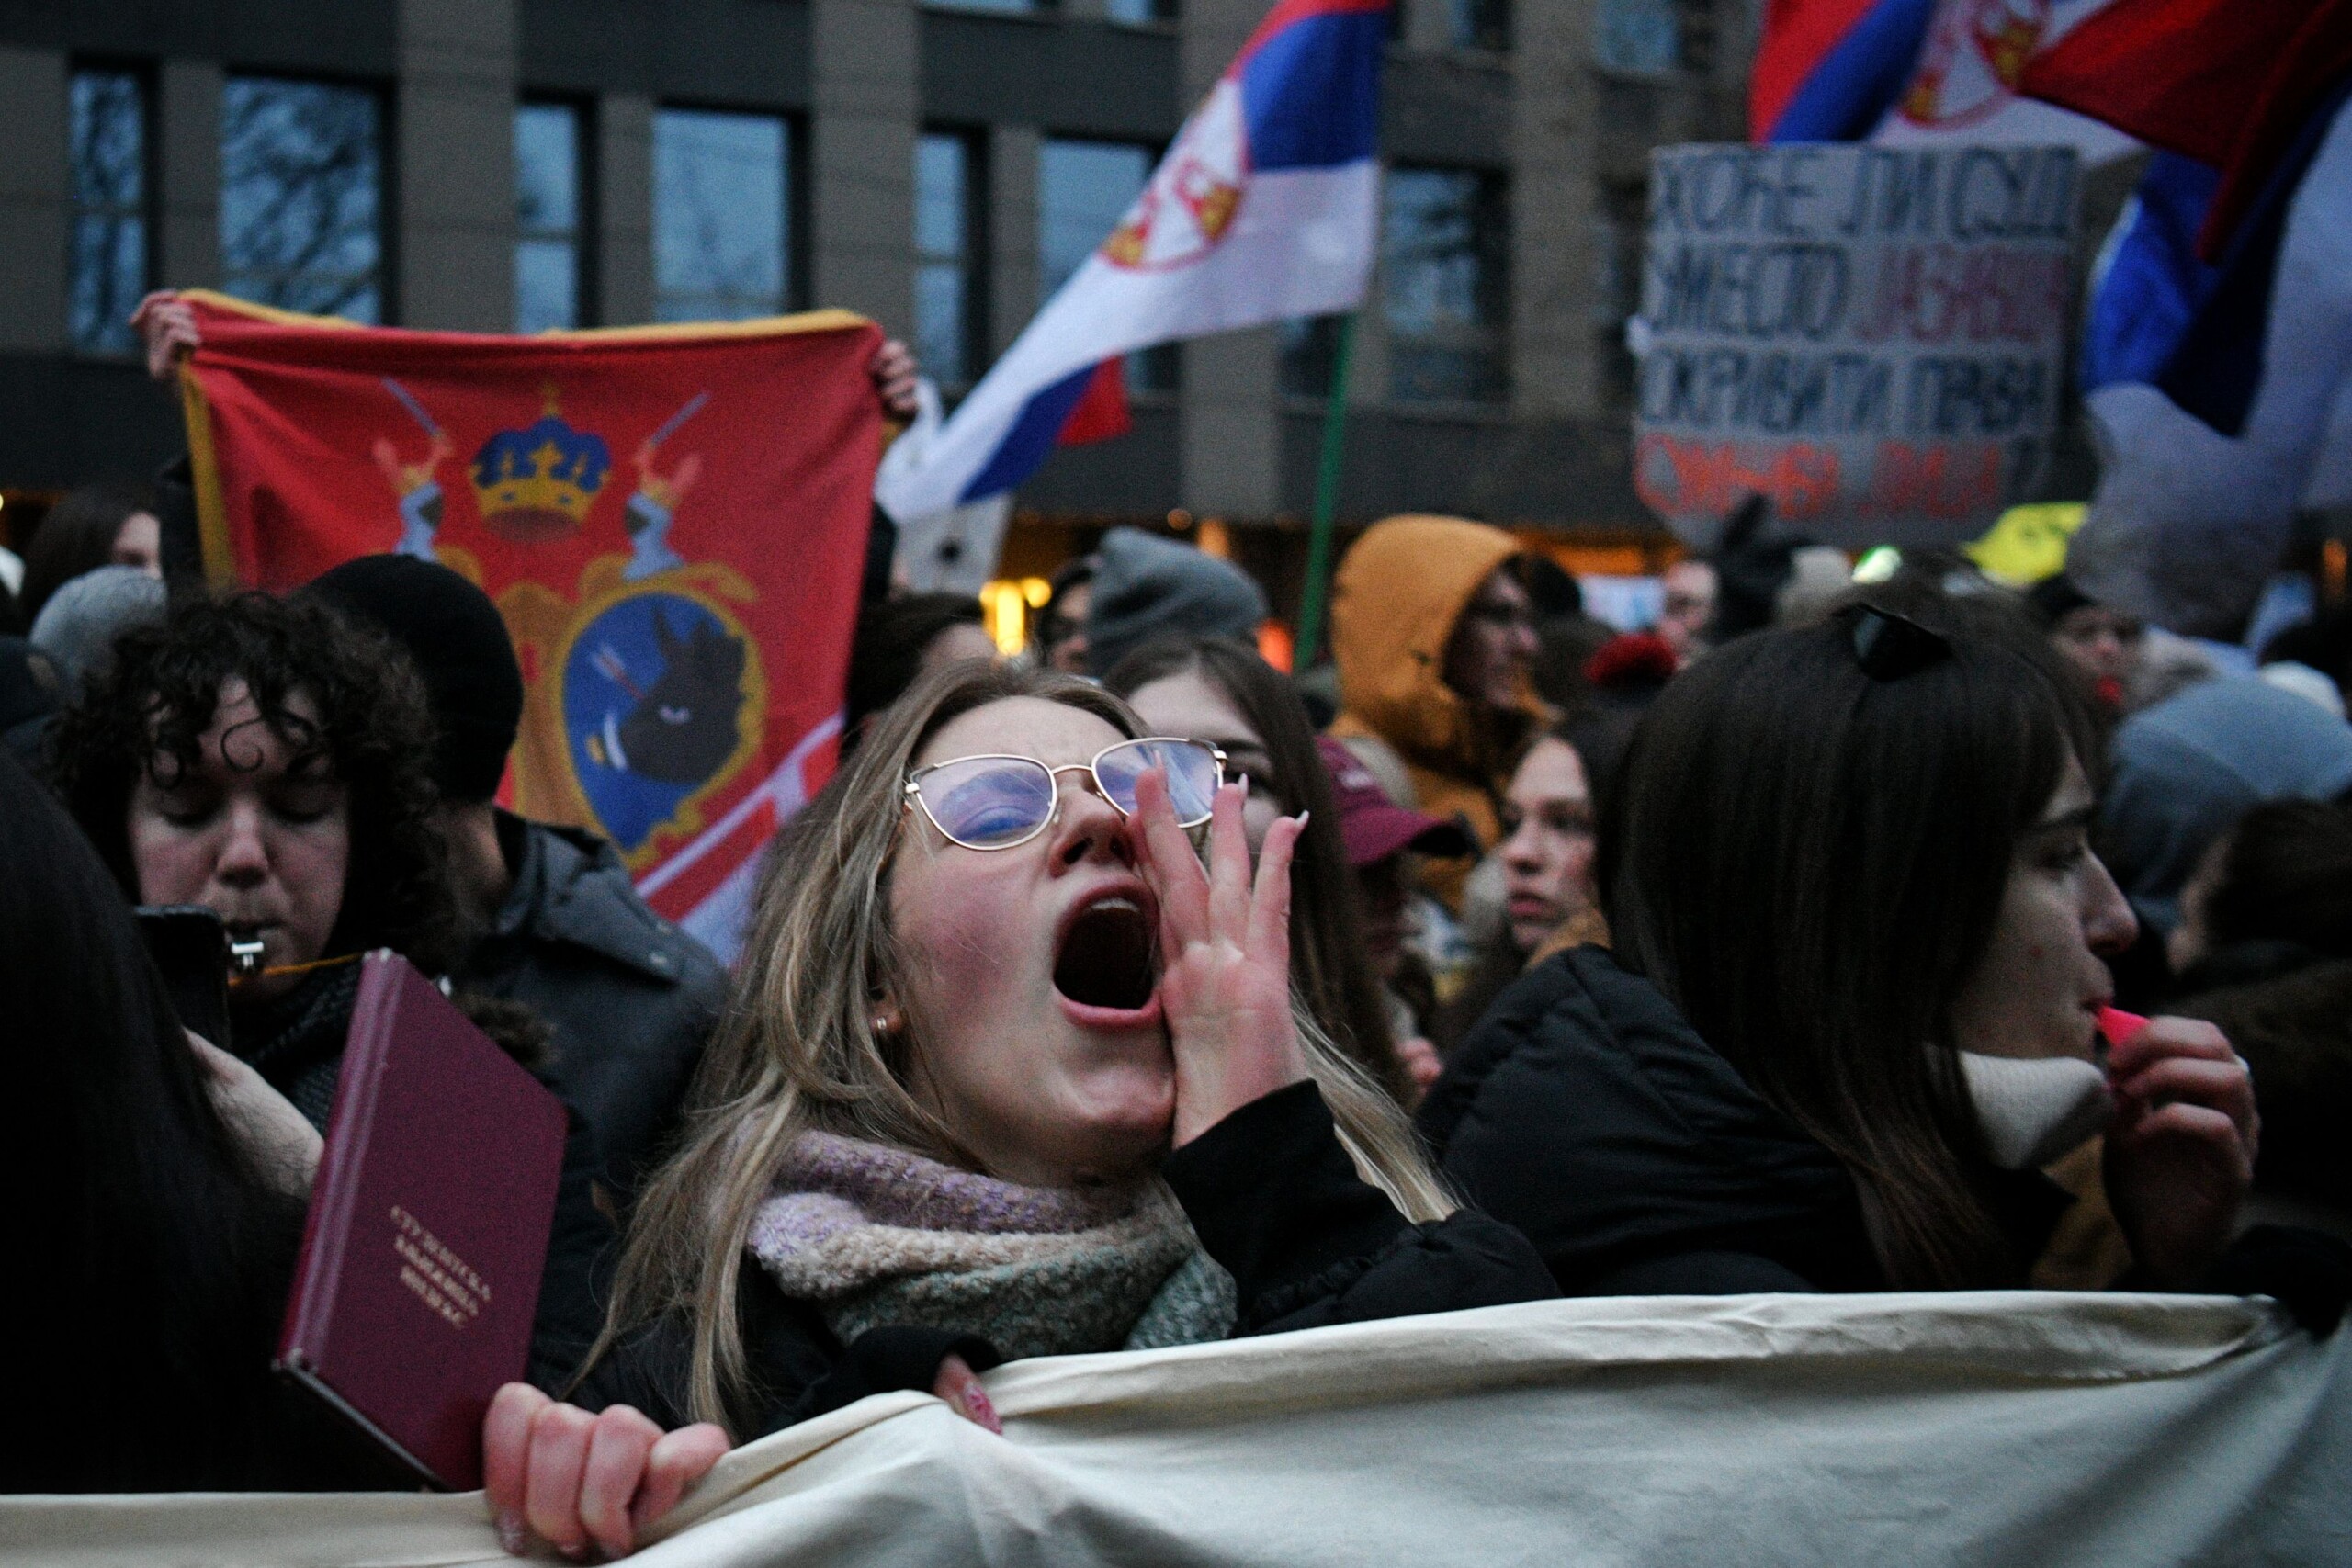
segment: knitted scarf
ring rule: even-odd
[[[1172,1195],[1157,1180],[1114,1192],[1035,1188],[989,1178],[870,1142],[810,1131],[797,1140],[779,1168],[774,1194],[754,1213],[746,1247],[787,1296],[812,1302],[843,1342],[878,1325],[928,1325],[977,1334],[1011,1359],[1204,1342],[1226,1337],[1235,1321],[1233,1281],[1204,1253]]]
[[[232,1006],[232,1031],[234,1051],[293,1103],[314,1126],[324,1132],[335,1096],[350,1018],[356,1000],[362,966],[355,962],[315,971],[285,996],[243,1007]]]

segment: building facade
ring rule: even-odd
[[[949,391],[979,373],[1107,231],[1266,7],[1258,0],[31,0],[0,13],[0,487],[29,492],[149,471],[180,446],[175,400],[145,378],[123,319],[147,288],[209,287],[289,307],[414,327],[503,331],[751,315],[824,304],[864,311],[913,343]],[[1402,0],[1385,73],[1382,134],[1386,176],[1382,263],[1352,349],[1342,516],[1439,509],[1525,527],[1616,535],[1645,526],[1627,478],[1629,368],[1619,329],[1635,301],[1645,155],[1657,143],[1737,136],[1754,20],[1747,0]],[[1218,537],[1295,532],[1310,506],[1338,324],[1325,320],[1224,336],[1134,357],[1131,434],[1059,454],[1023,493],[1012,551],[1043,558],[1112,520],[1219,523]]]

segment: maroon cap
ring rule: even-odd
[[[1458,857],[1474,852],[1474,841],[1459,824],[1396,805],[1384,791],[1373,773],[1342,743],[1328,736],[1317,738],[1318,751],[1331,775],[1340,812],[1340,827],[1347,858],[1351,867],[1372,865],[1404,850],[1444,857]]]

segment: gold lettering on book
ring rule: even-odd
[[[395,1228],[392,1247],[401,1261],[399,1272],[401,1282],[452,1326],[461,1329],[480,1314],[482,1306],[492,1298],[489,1285],[466,1262],[399,1204],[389,1211]]]

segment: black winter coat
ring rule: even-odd
[[[526,1004],[554,1030],[548,1080],[593,1128],[600,1151],[599,1179],[617,1199],[633,1192],[676,1126],[690,1080],[726,999],[727,976],[706,947],[645,906],[612,844],[591,833],[530,821],[501,812],[497,830],[514,883],[490,931],[478,941],[453,979],[461,989]]]
[[[1467,1209],[1434,1224],[1412,1224],[1382,1192],[1359,1178],[1315,1086],[1299,1083],[1242,1107],[1170,1157],[1161,1170],[1208,1254],[1236,1278],[1239,1336],[1544,1299],[1556,1293],[1535,1251],[1511,1228]],[[881,1391],[930,1388],[942,1359],[953,1351],[981,1371],[1002,1359],[984,1340],[933,1327],[878,1327],[842,1344],[811,1303],[787,1298],[758,1266],[746,1266],[739,1296],[742,1329],[758,1393],[729,1418],[737,1438],[746,1441]],[[688,1331],[673,1318],[639,1332],[594,1369],[573,1399],[590,1408],[628,1402],[667,1427],[684,1424]]]
[[[1713,1294],[1763,1291],[1871,1291],[1889,1288],[1867,1234],[1856,1184],[1843,1163],[1758,1095],[1647,981],[1622,968],[1605,950],[1589,946],[1553,957],[1512,984],[1466,1041],[1422,1105],[1418,1120],[1446,1176],[1469,1201],[1530,1236],[1565,1294]],[[2037,1256],[2070,1199],[2038,1172],[2001,1176],[1997,1218],[2022,1259]]]

